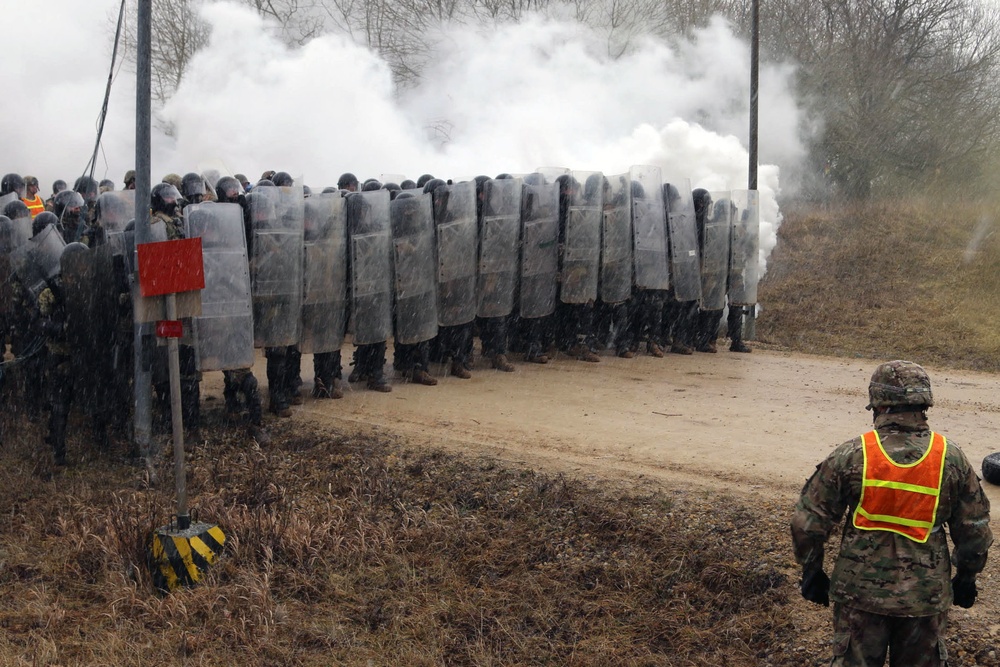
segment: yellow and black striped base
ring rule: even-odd
[[[222,550],[225,542],[225,535],[219,526],[205,523],[192,523],[188,529],[180,530],[175,526],[165,526],[154,532],[151,555],[151,569],[154,585],[159,589],[166,592],[172,591],[181,586],[190,586],[199,582],[207,568],[215,562]]]

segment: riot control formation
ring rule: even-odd
[[[472,379],[477,355],[495,371],[516,372],[515,360],[545,365],[558,354],[595,364],[606,353],[628,358],[643,352],[652,356],[716,352],[724,313],[731,352],[750,352],[743,335],[745,320],[756,306],[759,271],[759,198],[755,191],[708,192],[681,178],[663,178],[657,166],[637,166],[616,175],[548,167],[526,174],[449,181],[426,173],[414,181],[396,173],[363,180],[346,171],[334,186],[311,189],[284,171],[266,171],[253,186],[244,176],[212,172],[170,174],[152,188],[149,202],[136,202],[133,170],[124,174],[124,189],[83,176],[69,190],[58,180],[42,212],[36,177],[3,176],[0,208],[0,250],[6,278],[0,291],[0,316],[13,359],[5,364],[26,414],[34,421],[47,412],[47,440],[57,465],[67,462],[67,433],[71,408],[82,411],[99,446],[129,438],[134,363],[149,364],[161,428],[169,422],[169,392],[163,350],[136,333],[139,315],[134,218],[137,206],[149,206],[153,240],[201,239],[205,285],[198,314],[182,321],[180,406],[191,441],[200,439],[202,373],[224,373],[225,420],[261,443],[268,442],[264,412],[286,419],[303,400],[303,385],[314,399],[342,399],[355,383],[374,392],[391,392],[393,376],[416,385],[434,386],[445,376]],[[302,354],[312,356],[312,389],[302,378]],[[253,370],[261,353],[266,371],[266,397]],[[354,349],[346,382],[342,349],[348,342]],[[391,342],[392,367],[385,369]]]

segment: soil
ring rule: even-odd
[[[303,355],[304,404],[295,408],[293,419],[330,420],[340,428],[350,425],[403,436],[409,445],[425,444],[471,454],[484,454],[546,470],[620,481],[641,479],[759,494],[793,503],[811,470],[832,448],[871,427],[871,413],[865,410],[868,380],[878,361],[814,356],[758,349],[750,354],[731,353],[721,344],[719,353],[621,359],[605,352],[600,363],[587,363],[559,355],[545,365],[523,363],[513,354],[517,371],[508,374],[489,368],[488,360],[479,360],[470,381],[447,376],[447,366],[431,365],[439,384],[431,387],[410,384],[393,374],[392,394],[367,391],[364,383],[346,384],[343,400],[310,399],[312,357]],[[936,405],[928,412],[932,426],[960,446],[978,470],[983,457],[1000,449],[1000,375],[929,367]],[[221,401],[221,374],[207,374],[202,394]],[[985,484],[993,505],[1000,503],[1000,487]],[[261,358],[254,371],[264,385],[266,370]],[[345,376],[350,372],[351,348],[344,346]]]

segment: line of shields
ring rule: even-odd
[[[395,340],[409,345],[432,339],[441,326],[464,325],[479,317],[543,318],[553,314],[557,303],[623,302],[637,290],[664,290],[680,301],[699,301],[704,309],[756,304],[759,244],[759,198],[755,191],[717,192],[700,231],[687,179],[663,180],[658,167],[638,166],[616,175],[544,167],[523,176],[452,183],[426,193],[419,190],[327,193],[305,197],[301,187],[257,187],[247,196],[245,205],[209,202],[185,207],[186,237],[197,240],[203,287],[177,295],[142,291],[134,235],[128,226],[135,210],[130,191],[103,194],[98,204],[105,242],[91,249],[78,243],[64,244],[55,226],[32,235],[31,219],[0,220],[0,272],[8,278],[0,287],[0,312],[12,311],[14,280],[33,293],[61,273],[76,345],[100,348],[102,341],[130,339],[115,332],[123,292],[131,293],[135,323],[161,322],[158,329],[171,349],[182,334],[194,348],[199,372],[252,368],[255,348],[297,345],[304,354],[338,351],[351,330],[355,345]],[[225,537],[218,525],[189,521],[182,458],[175,462],[179,510],[171,523],[155,532],[152,550],[155,583],[164,591],[195,583],[223,549]],[[183,450],[182,425],[175,425],[175,457]],[[166,246],[165,234],[153,230],[154,245]]]

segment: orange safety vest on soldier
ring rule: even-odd
[[[34,199],[22,199],[23,203],[28,207],[32,218],[45,210],[45,206],[44,202],[36,192]]]
[[[862,436],[864,463],[861,497],[853,515],[853,526],[863,530],[883,530],[897,533],[919,543],[925,543],[933,529],[940,496],[947,445],[946,438],[932,431],[927,451],[915,463],[904,465],[896,464],[884,451],[877,431],[870,431]]]

